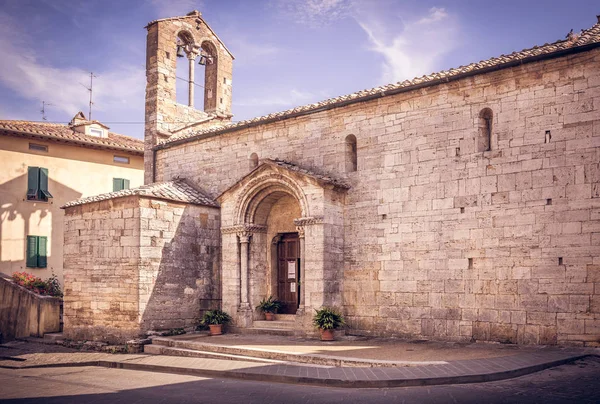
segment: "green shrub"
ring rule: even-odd
[[[336,329],[341,327],[345,325],[345,322],[341,314],[335,310],[327,307],[324,307],[316,311],[316,313],[313,318],[313,324],[318,328],[327,330],[328,329]]]
[[[280,309],[282,305],[280,301],[276,300],[273,296],[269,296],[269,297],[262,300],[261,301],[257,307],[256,305],[256,309],[261,311],[264,313],[276,313],[278,309]]]
[[[207,311],[204,315],[202,319],[201,324],[206,325],[227,324],[232,320],[230,316],[225,312],[220,310],[210,310],[212,311]]]

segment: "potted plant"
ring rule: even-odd
[[[345,325],[345,322],[342,315],[335,310],[327,307],[324,307],[316,311],[316,313],[313,318],[313,323],[320,331],[320,336],[322,341],[334,341],[334,330],[341,327]]]
[[[271,295],[267,298],[263,299],[256,308],[257,309],[265,314],[266,321],[274,321],[274,315],[278,309],[280,309],[282,304]]]
[[[222,325],[230,322],[231,318],[226,312],[219,310],[212,310],[206,312],[203,317],[201,323],[204,325],[208,325],[210,330],[210,335],[222,335]]]

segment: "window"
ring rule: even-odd
[[[29,149],[32,150],[46,152],[48,152],[48,146],[44,145],[37,144],[33,143],[29,143]]]
[[[48,199],[53,197],[48,190],[48,169],[44,168],[36,167],[28,167],[28,181],[27,200],[38,201],[48,201]]]
[[[477,152],[490,151],[491,149],[491,141],[493,118],[493,111],[489,108],[484,108],[479,115],[479,130],[477,142]]]
[[[256,153],[252,153],[250,156],[249,161],[249,166],[250,170],[251,170],[257,167],[259,162],[259,158],[257,154]]]
[[[115,155],[113,159],[114,162],[118,163],[129,164],[130,160],[129,161],[129,157],[119,156]]]
[[[47,268],[47,237],[43,236],[27,236],[27,245],[26,266],[32,268]]]
[[[102,137],[103,135],[103,131],[100,129],[91,128],[90,130],[90,134],[93,136]]]
[[[353,135],[348,135],[345,140],[345,162],[346,172],[352,172],[357,171],[357,138]]]
[[[130,188],[130,182],[128,179],[114,178],[113,179],[113,192],[124,190]]]

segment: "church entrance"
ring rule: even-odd
[[[299,280],[302,278],[299,272],[300,264],[300,245],[298,233],[284,233],[277,245],[277,297],[283,304],[279,312],[283,314],[296,314],[299,305],[300,289]]]

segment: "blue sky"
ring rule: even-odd
[[[384,84],[403,80],[564,38],[571,28],[576,31],[593,26],[600,11],[598,0],[567,1],[505,0],[500,1],[358,0],[0,0],[0,119],[41,120],[41,101],[53,104],[45,109],[48,122],[67,122],[79,109],[87,114],[89,71],[95,72],[93,118],[106,123],[112,131],[142,138],[143,134],[145,71],[145,25],[153,19],[181,15],[197,8],[235,56],[233,78],[233,120],[241,120]]]

